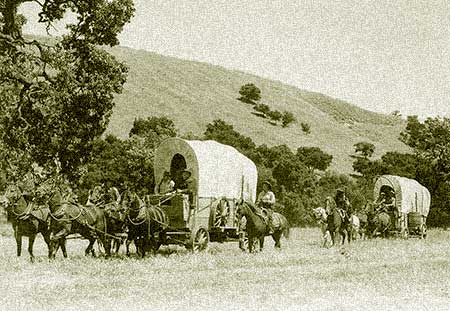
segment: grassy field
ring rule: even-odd
[[[0,236],[0,310],[229,310],[450,310],[450,232],[433,230],[426,240],[411,239],[407,240],[394,239],[386,240],[357,241],[344,249],[324,249],[319,246],[320,237],[317,229],[295,229],[280,251],[274,250],[272,240],[266,239],[267,245],[263,253],[251,254],[243,253],[237,248],[237,243],[211,244],[206,253],[192,254],[179,247],[163,247],[159,254],[142,259],[120,257],[109,259],[85,257],[82,252],[88,242],[81,240],[68,241],[69,259],[64,260],[60,254],[55,261],[49,262],[46,257],[46,249],[41,237],[36,243],[37,262],[30,263],[26,254],[21,258],[15,257],[15,242],[11,236]]]

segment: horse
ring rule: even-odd
[[[109,219],[111,213],[106,209],[96,205],[84,206],[74,202],[63,200],[58,190],[53,195],[51,200],[50,207],[51,224],[50,225],[52,233],[51,240],[51,258],[54,258],[55,253],[54,242],[69,235],[78,233],[83,237],[89,240],[89,244],[85,251],[85,255],[91,254],[95,257],[95,252],[93,247],[96,240],[98,239],[105,249],[105,256],[108,258],[111,254],[111,238],[114,232],[107,226],[112,222]]]
[[[284,235],[287,239],[289,236],[289,226],[287,221],[285,217],[279,213],[273,212],[272,219],[278,221],[278,226],[273,226],[275,227],[272,234],[269,234],[269,226],[260,214],[255,212],[255,207],[251,203],[245,202],[241,202],[238,206],[238,212],[240,216],[245,216],[246,220],[246,230],[248,237],[248,243],[249,253],[253,252],[254,244],[255,240],[259,242],[260,252],[263,249],[265,236],[271,235],[275,243],[275,248],[281,248],[281,236]]]
[[[161,244],[161,238],[160,240],[161,233],[168,227],[168,221],[167,217],[162,209],[149,203],[145,204],[136,194],[127,195],[130,201],[127,210],[127,217],[128,237],[126,243],[126,252],[127,256],[130,256],[130,252],[129,245],[134,241],[138,255],[143,258],[150,248],[154,254],[158,250]]]
[[[327,248],[332,246],[333,242],[331,238],[330,232],[328,229],[327,217],[328,217],[326,210],[322,207],[318,207],[314,209],[313,210],[313,214],[318,224],[322,234],[322,246]]]
[[[35,257],[33,251],[35,239],[38,233],[41,233],[48,248],[48,256],[51,257],[50,234],[51,232],[48,224],[49,216],[49,208],[44,206],[39,206],[33,202],[27,202],[23,194],[12,206],[7,208],[7,219],[12,225],[17,248],[17,256],[20,257],[22,249],[22,237],[24,236],[28,237],[28,250],[31,262],[34,262]],[[57,247],[61,247],[64,257],[67,257],[66,246],[66,239],[57,240]]]
[[[351,240],[349,232],[350,232],[349,227],[349,220],[347,215],[343,212],[336,208],[332,208],[330,213],[327,218],[327,226],[331,236],[334,245],[337,245],[336,241],[338,235],[342,237],[341,244],[342,246],[345,242],[346,237],[349,244]]]
[[[373,230],[370,234],[371,237],[376,237],[378,233],[385,238],[388,237],[390,227],[391,228],[392,223],[389,214],[385,212],[380,212],[375,215],[372,222],[373,222],[374,229]]]

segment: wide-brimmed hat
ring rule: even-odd
[[[183,170],[182,173],[182,174],[187,173],[188,173],[190,177],[192,174],[192,172],[191,171],[186,169],[187,170]]]
[[[344,189],[340,188],[339,187],[336,191],[338,192],[336,193],[345,193]]]
[[[263,185],[267,185],[268,186],[270,190],[272,190],[272,186],[270,182],[266,180],[266,181],[263,182]]]

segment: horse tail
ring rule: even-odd
[[[286,239],[289,239],[290,235],[290,228],[288,224],[284,230],[283,229],[283,234]]]
[[[288,239],[289,239],[290,233],[290,228],[289,224],[287,220],[284,216],[280,214],[281,218],[281,224],[284,228],[282,233],[285,238]]]

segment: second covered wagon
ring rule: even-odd
[[[376,181],[374,187],[374,200],[378,201],[381,194],[384,193],[389,192],[393,194],[393,204],[395,215],[391,215],[394,220],[393,228],[405,236],[412,234],[422,237],[426,237],[426,220],[429,212],[431,200],[430,194],[427,188],[423,186],[415,180],[403,177],[392,175],[381,175]]]

